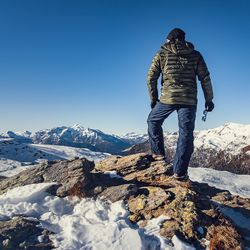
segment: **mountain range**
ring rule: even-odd
[[[75,125],[70,127],[63,126],[49,129],[40,130],[34,133],[28,131],[22,132],[17,132],[9,131],[5,134],[2,134],[1,137],[12,138],[21,142],[28,142],[38,144],[60,145],[81,148],[85,148],[89,149],[93,151],[104,152],[114,154],[119,154],[125,149],[135,144],[144,142],[147,138],[147,136],[134,133],[129,133],[125,135],[119,136],[105,133],[98,129],[86,128],[80,125]]]
[[[97,129],[87,128],[80,125],[75,125],[70,127],[65,126],[42,130],[32,133],[28,131],[22,132],[17,132],[9,131],[5,134],[1,134],[1,137],[13,138],[16,141],[24,143],[55,145],[59,145],[80,148],[85,148],[97,152],[125,155],[150,151],[147,134],[129,133],[122,135],[107,134]],[[195,149],[191,160],[190,165],[194,167],[201,167],[215,168],[219,170],[225,170],[239,174],[250,174],[250,125],[246,125],[234,123],[227,123],[216,128],[194,132],[194,141]],[[170,163],[173,159],[178,138],[178,132],[164,132],[166,150]]]

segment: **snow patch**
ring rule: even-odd
[[[232,193],[232,194],[241,196],[246,198],[250,198],[250,175],[239,175],[226,171],[220,171],[208,168],[195,168],[189,167],[188,170],[189,176],[192,181],[203,182],[220,189],[227,190]]]
[[[168,244],[169,242],[161,237],[158,232],[160,225],[166,218],[162,216],[149,222],[146,228],[144,229],[132,224],[127,218],[129,213],[121,201],[113,203],[99,199],[95,200],[89,198],[81,199],[74,197],[70,197],[61,198],[50,195],[45,191],[55,183],[42,183],[38,184],[33,184],[15,188],[0,196],[0,220],[20,215],[28,216],[32,220],[39,220],[44,228],[54,232],[50,237],[57,249],[63,250],[68,249],[72,250],[87,249],[92,249],[101,250],[106,249],[121,250],[140,249],[144,250],[149,249],[156,250],[161,249],[178,250],[192,250],[193,248],[185,244],[175,237],[173,238],[174,248]]]

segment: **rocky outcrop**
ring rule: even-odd
[[[149,154],[142,153],[123,157],[115,156],[109,157],[95,165],[85,158],[44,163],[32,169],[24,171],[17,175],[0,181],[0,192],[4,193],[10,188],[33,183],[46,182],[55,182],[55,185],[48,191],[61,197],[69,195],[76,195],[82,197],[103,197],[113,202],[120,200],[125,201],[130,212],[129,218],[132,223],[136,223],[141,227],[145,227],[150,220],[163,215],[165,219],[161,223],[160,234],[170,240],[175,235],[192,244],[198,249],[206,249],[209,243],[209,249],[243,249],[244,245],[250,246],[246,236],[249,235],[249,230],[234,223],[224,212],[226,208],[230,208],[248,218],[250,217],[250,200],[235,196],[224,190],[220,190],[203,183],[193,182],[189,180],[185,182],[180,182],[175,180],[168,175],[169,171],[169,166],[160,161],[154,161]],[[110,171],[115,171],[119,178],[114,178],[109,175]]]
[[[80,195],[84,196],[84,188],[88,183],[90,179],[88,176],[90,172],[94,167],[94,163],[84,158],[67,161],[69,160],[62,161],[46,162],[41,164],[37,166],[21,172],[21,173],[11,177],[4,179],[0,182],[0,194],[2,194],[11,188],[30,184],[48,182],[55,182],[55,185],[49,191],[58,196],[62,197],[73,194]]]
[[[166,165],[159,161],[153,161],[149,154],[141,153],[129,156],[121,157],[112,156],[98,163],[95,169],[100,172],[111,171],[115,171],[127,181],[133,183],[137,186],[137,192],[127,197],[128,208],[131,214],[128,218],[134,223],[138,223],[141,227],[145,226],[150,219],[163,215],[167,219],[161,224],[160,234],[169,239],[176,235],[194,245],[198,249],[205,249],[210,241],[209,249],[243,249],[243,245],[249,245],[247,239],[248,231],[235,225],[232,221],[221,212],[221,206],[233,207],[234,206],[241,206],[245,216],[249,219],[250,213],[250,200],[231,195],[228,191],[217,189],[206,184],[189,181],[185,182],[181,182],[174,180],[165,173],[168,169]]]
[[[0,221],[0,249],[9,250],[17,249],[20,250],[48,250],[53,248],[52,242],[49,238],[50,232],[45,229],[41,228],[40,223],[36,221],[32,220],[28,220],[22,217],[16,217],[12,219],[7,221]]]
[[[0,176],[0,181],[7,178],[8,177],[2,176]]]

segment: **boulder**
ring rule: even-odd
[[[22,217],[16,217],[12,219],[5,221],[0,221],[0,249],[9,250],[17,249],[20,250],[48,250],[53,248],[52,243],[48,236],[52,233],[45,229],[41,228],[40,223],[36,221],[32,220],[28,220]]]
[[[137,192],[137,186],[134,184],[123,184],[121,185],[120,185],[108,187],[102,192],[99,195],[104,197],[109,200],[113,202],[115,202],[119,200],[124,200],[126,199]]]
[[[84,188],[88,183],[90,181],[88,177],[90,175],[90,171],[94,168],[94,163],[84,158],[80,159],[68,160],[49,162],[46,162],[24,171],[18,174],[8,178],[4,179],[0,182],[0,194],[2,194],[9,189],[20,186],[37,183],[48,182],[56,182],[55,188],[50,190],[54,194],[58,195],[60,197],[64,197],[68,195],[73,194],[81,196],[85,196],[85,192]]]

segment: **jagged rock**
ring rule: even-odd
[[[198,215],[197,210],[195,204],[195,193],[189,189],[177,186],[177,187],[168,189],[165,192],[162,188],[156,187],[147,187],[148,193],[144,192],[144,194],[139,194],[135,197],[131,197],[128,202],[128,207],[131,213],[136,214],[131,217],[134,222],[143,219],[149,219],[160,216],[160,215],[164,215],[172,219],[181,225],[180,231],[188,238],[196,238],[196,224],[198,219]],[[167,222],[163,225],[168,226]]]
[[[233,226],[222,225],[214,226],[216,225],[211,225],[208,229],[207,237],[210,242],[210,250],[224,249],[228,249],[241,250],[242,248],[241,240],[242,240],[240,235],[239,234]]]
[[[137,188],[135,184],[122,184],[124,185],[112,186],[107,188],[99,195],[102,196],[113,202],[120,200],[122,200],[126,199],[130,196],[137,192]]]
[[[115,170],[119,175],[124,176],[137,171],[140,170],[148,168],[150,164],[151,156],[143,153],[144,154],[137,154],[129,156],[122,157],[118,156],[111,156],[101,161],[96,165],[96,169],[101,169],[102,172]]]
[[[48,162],[29,169],[22,172],[16,175],[3,180],[0,183],[0,194],[5,193],[8,189],[29,184],[39,183],[46,182],[53,182],[58,183],[54,189],[55,194],[61,197],[63,197],[71,194],[75,194],[80,196],[84,196],[84,188],[89,181],[88,177],[91,171],[94,167],[94,163],[90,161],[83,157],[82,159],[58,161],[50,163]]]
[[[17,249],[20,250],[48,250],[53,248],[52,242],[49,238],[49,234],[53,234],[47,230],[40,227],[40,223],[36,221],[31,221],[26,219],[22,217],[16,217],[12,219],[7,221],[0,221],[0,249],[9,250]]]
[[[146,182],[150,182],[155,179],[161,175],[165,174],[168,168],[164,161],[152,161],[152,156],[144,153],[132,155],[122,157],[116,156],[107,157],[107,158],[101,161],[97,164],[96,169],[100,170],[103,172],[108,171],[112,171],[114,170],[126,180],[129,181],[133,180],[134,181]]]
[[[0,181],[7,178],[8,177],[2,176],[0,176]]]
[[[173,219],[169,219],[171,220],[166,220],[165,223],[164,221],[160,230],[160,235],[161,235],[169,239],[171,239],[176,233],[180,231],[181,225],[179,222]]]
[[[129,200],[128,201],[128,207],[130,211],[134,214],[135,214],[134,217],[131,217],[132,222],[133,220],[134,222],[137,217],[137,221],[142,218],[149,219],[153,217],[157,217],[158,216],[153,216],[152,212],[162,204],[168,199],[171,197],[171,194],[165,192],[162,188],[158,187],[155,187],[150,186],[146,187],[143,187],[138,190],[138,195],[136,196],[131,196]]]
[[[195,245],[196,249],[206,249],[206,239],[211,241],[211,245],[209,249],[224,249],[213,247],[223,245],[227,246],[227,238],[218,237],[221,228],[218,228],[218,232],[212,230],[212,226],[216,227],[214,228],[227,226],[230,230],[228,231],[234,245],[240,247],[242,243],[242,239],[238,237],[240,229],[235,227],[228,218],[227,218],[218,210],[218,206],[212,201],[213,197],[230,202],[233,196],[228,192],[211,187],[206,184],[189,181],[181,182],[171,179],[166,173],[166,164],[161,161],[154,161],[150,155],[145,153],[138,154],[121,157],[112,156],[98,163],[95,169],[100,173],[102,172],[114,170],[129,183],[133,183],[138,187],[138,191],[128,198],[128,207],[130,213],[129,219],[134,223],[138,223],[139,226],[145,226],[150,219],[159,217],[161,214],[167,218],[161,225],[160,234],[170,239],[176,234],[185,240]],[[243,200],[246,202],[245,206],[250,203],[247,199],[234,198],[235,203],[243,204]]]

